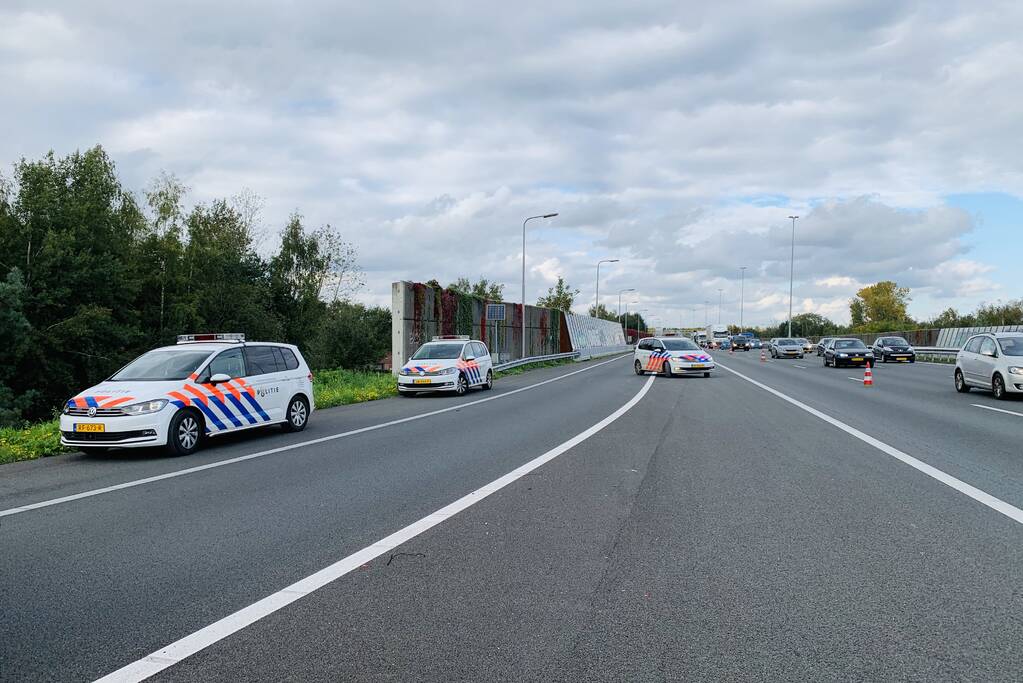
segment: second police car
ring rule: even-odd
[[[642,375],[648,372],[661,373],[668,376],[674,375],[701,374],[705,377],[709,377],[714,367],[714,362],[711,356],[695,342],[689,339],[676,337],[650,337],[639,341],[634,352],[634,362],[633,367],[636,374]]]
[[[398,372],[397,389],[402,395],[413,396],[421,392],[452,392],[460,395],[466,393],[472,386],[488,390],[493,387],[493,364],[489,350],[483,342],[460,335],[442,335],[421,346]]]
[[[61,444],[89,453],[113,447],[124,448],[163,446],[174,455],[186,455],[195,451],[207,436],[277,424],[289,431],[303,431],[314,408],[312,374],[296,346],[276,343],[245,343],[243,334],[199,334],[178,336],[178,345],[153,349],[134,360],[108,379],[68,400],[60,417]]]

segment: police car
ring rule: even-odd
[[[449,391],[462,395],[472,387],[479,387],[487,391],[493,387],[493,364],[488,348],[483,342],[460,335],[442,335],[421,346],[398,372],[397,389],[402,395],[413,396],[421,392]]]
[[[667,376],[676,375],[698,374],[702,373],[704,377],[709,377],[714,367],[714,362],[711,356],[695,342],[687,338],[669,337],[660,338],[652,337],[641,340],[634,351],[634,370],[637,375],[642,375],[648,372],[662,373]]]
[[[206,437],[275,424],[281,425],[286,431],[303,431],[314,408],[312,374],[296,346],[276,343],[246,343],[242,334],[195,334],[178,336],[178,345],[154,349],[140,356],[105,381],[68,400],[60,417],[61,443],[88,453],[117,448],[163,446],[174,455],[186,455],[195,451]]]

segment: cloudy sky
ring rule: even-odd
[[[181,178],[197,202],[250,190],[265,198],[261,221],[271,237],[295,209],[313,226],[330,223],[358,248],[368,284],[358,298],[387,305],[390,281],[484,276],[506,284],[507,299],[518,300],[522,218],[556,210],[558,218],[531,223],[527,238],[527,300],[532,302],[561,275],[581,290],[578,311],[593,302],[596,261],[619,258],[602,268],[601,301],[615,308],[619,290],[631,287],[658,324],[703,323],[705,300],[714,323],[720,288],[724,321],[738,320],[740,266],[746,266],[745,320],[758,325],[786,318],[792,214],[796,214],[794,309],[848,320],[847,300],[858,287],[886,278],[912,288],[915,317],[1020,296],[1019,254],[1023,241],[1023,2],[838,1],[493,3],[435,2],[61,2],[6,0],[0,9],[0,161],[6,168],[17,159],[102,144],[113,156],[126,185],[140,191],[162,170]]]

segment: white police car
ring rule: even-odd
[[[205,437],[278,423],[287,431],[302,431],[314,407],[311,372],[296,346],[276,343],[246,343],[242,334],[198,334],[179,336],[177,346],[157,348],[140,356],[103,382],[68,400],[60,418],[61,443],[90,453],[112,448],[163,446],[174,455],[194,453]]]
[[[698,374],[709,377],[714,367],[714,362],[711,356],[695,342],[687,338],[673,337],[651,337],[640,340],[634,352],[634,372],[640,376],[648,372],[662,373],[667,376],[675,375]]]
[[[413,396],[421,392],[451,391],[459,395],[463,394],[471,387],[480,387],[487,390],[493,387],[493,364],[488,348],[483,342],[458,335],[442,335],[421,346],[398,372],[397,389],[402,395]]]

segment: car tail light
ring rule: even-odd
[[[310,372],[309,374],[308,372],[307,379],[311,382],[312,382],[314,378],[313,374]]]

